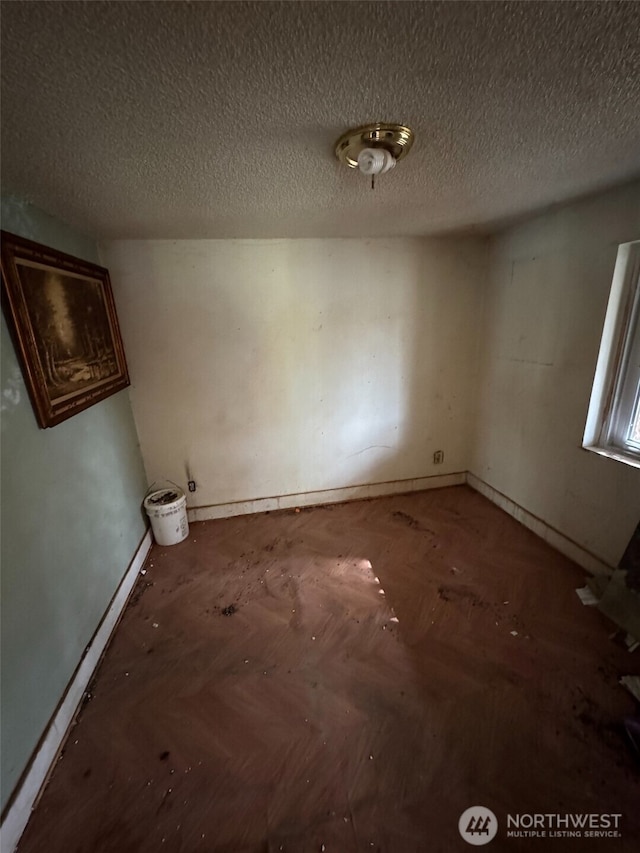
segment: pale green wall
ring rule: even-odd
[[[4,806],[64,692],[146,529],[140,507],[146,485],[127,389],[49,430],[38,428],[3,315],[1,331],[2,367],[1,425],[2,545],[2,684],[1,707],[2,760],[2,802]],[[90,261],[98,261],[96,244],[38,210],[15,199],[2,199],[2,228]]]

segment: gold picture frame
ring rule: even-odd
[[[38,424],[43,428],[52,427],[119,391],[130,384],[108,270],[99,266],[15,235],[1,231],[1,259],[3,310],[11,332]]]

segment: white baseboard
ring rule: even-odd
[[[592,574],[596,575],[603,574],[610,575],[613,570],[611,566],[558,531],[470,472],[467,472],[466,481],[469,486],[483,495],[541,538],[550,544],[554,548]]]
[[[45,732],[5,816],[0,829],[0,845],[3,853],[9,853],[15,849],[66,737],[84,694],[119,619],[152,544],[152,537],[150,529],[143,538],[101,622],[85,652],[49,725]]]
[[[447,474],[428,476],[410,479],[342,487],[340,488],[261,498],[253,500],[231,502],[198,507],[188,508],[188,520],[193,522],[282,509],[347,501],[464,484],[466,475],[464,471]]]

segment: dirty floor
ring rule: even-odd
[[[467,807],[480,804],[492,809],[501,825],[490,851],[633,851],[640,849],[640,776],[621,734],[620,719],[634,712],[634,699],[616,682],[621,674],[638,672],[639,659],[608,638],[612,627],[595,609],[582,605],[574,590],[583,584],[583,572],[478,494],[464,486],[415,494],[191,524],[189,540],[168,548],[154,546],[63,753],[20,844],[19,853],[199,853],[320,853],[451,853],[472,849],[458,834],[458,818]],[[621,813],[619,839],[506,838],[507,814],[556,813]]]

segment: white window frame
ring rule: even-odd
[[[593,385],[583,442],[584,448],[640,469],[640,442],[632,438],[631,430],[640,410],[640,240],[619,245]]]

